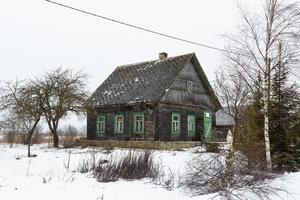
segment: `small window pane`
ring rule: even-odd
[[[122,115],[117,115],[115,118],[115,132],[118,133],[123,133],[124,125],[124,116]]]
[[[193,89],[193,82],[191,81],[187,81],[187,89],[188,93],[192,93]]]
[[[98,134],[103,134],[105,131],[105,117],[104,115],[100,115],[97,120],[97,124],[96,129]]]
[[[180,132],[180,114],[178,113],[172,113],[172,133],[175,134],[179,134]]]
[[[134,128],[133,126],[134,133],[143,133],[144,131],[144,114],[142,113],[134,113],[133,124]]]

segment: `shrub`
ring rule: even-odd
[[[64,149],[65,148],[71,148],[75,147],[80,146],[80,142],[78,137],[76,136],[64,136],[63,138],[62,136],[61,143]]]
[[[217,193],[226,199],[248,199],[246,195],[248,193],[253,195],[254,199],[269,199],[270,194],[277,194],[278,191],[285,191],[269,184],[271,180],[277,177],[277,175],[260,169],[248,164],[248,160],[246,156],[237,152],[231,159],[226,158],[228,155],[225,150],[220,153],[214,154],[205,159],[201,158],[194,159],[188,163],[187,170],[183,183],[186,188],[190,190],[196,195],[200,195],[212,193]],[[231,166],[228,164],[230,160],[233,161]]]
[[[141,153],[133,151],[130,151],[127,155],[123,157],[118,160],[112,159],[107,162],[99,161],[93,171],[94,176],[96,177],[99,182],[106,182],[115,181],[119,179],[133,180],[136,179],[149,178],[156,179],[160,176],[161,172],[160,165],[156,164],[153,159],[150,151],[144,151]]]

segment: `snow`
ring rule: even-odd
[[[129,152],[129,149],[117,149],[107,153],[102,149],[97,148],[73,149],[55,149],[50,147],[46,144],[32,146],[32,153],[37,154],[37,157],[30,158],[26,157],[27,150],[25,145],[15,145],[11,148],[6,144],[0,144],[0,199],[16,199],[49,200],[54,198],[59,199],[64,199],[109,200],[150,200],[154,199],[177,200],[201,200],[208,199],[216,195],[192,196],[190,192],[180,188],[175,188],[170,191],[166,189],[161,185],[154,183],[147,179],[132,181],[121,180],[116,182],[104,183],[97,182],[95,178],[89,173],[82,174],[77,172],[78,164],[84,159],[91,159],[93,155],[97,158],[107,159],[111,156],[119,157]],[[185,150],[183,151],[154,151],[153,155],[156,161],[161,163],[166,174],[171,171],[174,175],[184,174],[187,162],[196,157],[202,156],[207,157],[208,153],[194,154],[195,149]],[[300,173],[291,173],[274,180],[272,184],[283,187],[292,194],[279,193],[285,199],[300,199],[300,194],[298,191],[300,184]],[[70,160],[69,165],[68,169],[68,160]]]
[[[104,95],[110,96],[112,93],[112,91],[105,90],[103,94]]]

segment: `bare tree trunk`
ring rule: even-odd
[[[229,199],[231,186],[232,181],[234,174],[234,140],[235,135],[229,129],[227,136],[226,141],[227,139],[227,148],[225,164],[225,174],[223,186],[224,190],[223,197],[225,199]],[[235,132],[235,127],[233,131]]]
[[[30,157],[31,157],[31,150],[30,149],[31,145],[31,141],[32,135],[34,133],[30,133],[27,138],[27,142],[26,140],[27,144],[27,152],[28,150],[27,156]]]
[[[51,133],[53,137],[53,146],[54,148],[58,148],[59,140],[59,138],[57,134],[58,122],[52,121],[51,120],[46,118],[47,123]]]
[[[53,146],[56,148],[58,148],[59,140],[56,129],[55,131],[52,132],[53,136]]]
[[[269,127],[269,116],[270,90],[270,59],[267,59],[266,65],[267,71],[264,76],[263,85],[263,96],[264,114],[264,131],[265,143],[266,155],[267,169],[270,170],[272,169],[271,151],[270,146]]]
[[[32,137],[37,126],[40,120],[40,116],[34,123],[32,128],[28,131],[28,136],[26,140],[28,152],[28,157],[31,157],[31,149],[30,151]]]

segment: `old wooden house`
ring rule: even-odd
[[[89,99],[90,105],[87,118],[87,138],[101,140],[139,140],[172,141],[176,140],[183,141],[209,141],[212,139],[216,122],[215,113],[221,106],[195,54],[182,55],[168,58],[166,53],[159,53],[159,59],[151,61],[137,63],[117,67],[113,72],[96,90]]]

